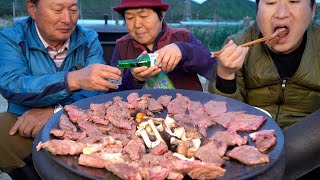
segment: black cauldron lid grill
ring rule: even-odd
[[[262,126],[259,130],[268,129],[274,129],[276,134],[277,142],[268,152],[270,162],[263,164],[251,166],[245,165],[235,160],[228,160],[222,167],[227,170],[224,176],[218,179],[226,180],[227,179],[250,179],[262,175],[278,162],[282,156],[284,149],[284,137],[280,128],[273,119],[263,112],[253,107],[242,102],[225,97],[213,94],[201,92],[185,90],[171,90],[155,89],[151,90],[146,89],[134,90],[117,92],[88,98],[77,102],[73,104],[82,109],[89,109],[91,103],[103,103],[111,100],[116,96],[121,96],[125,102],[129,94],[136,91],[141,96],[144,94],[151,94],[153,98],[157,98],[162,95],[172,95],[174,100],[176,93],[179,93],[193,101],[198,101],[203,104],[211,100],[218,101],[223,101],[227,102],[227,111],[245,111],[249,114],[262,115],[267,117],[267,121]],[[53,128],[58,128],[58,123],[61,115],[66,112],[62,110],[52,116],[39,133],[34,142],[33,147],[33,159],[36,170],[43,179],[79,179],[109,179],[107,180],[121,179],[105,169],[101,169],[82,166],[78,164],[78,156],[60,156],[54,155],[44,149],[37,151],[36,146],[40,141],[44,142],[50,139],[50,130]],[[215,132],[221,130],[226,130],[222,126],[216,125],[208,128],[207,135],[210,136]],[[165,118],[167,112],[165,109],[159,116]],[[238,132],[242,136],[247,135],[251,132]],[[248,143],[250,145],[254,145],[250,137]]]

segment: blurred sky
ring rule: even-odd
[[[192,0],[199,3],[200,4],[204,2],[205,1],[207,0]]]
[[[192,0],[199,3],[200,3],[200,4],[204,2],[205,1],[207,0]],[[317,3],[320,3],[320,0],[316,0]],[[256,1],[254,0],[249,0],[252,1]]]

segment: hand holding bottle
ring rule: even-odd
[[[145,81],[149,78],[155,75],[160,73],[161,69],[159,67],[155,65],[157,60],[158,54],[152,53],[148,54],[147,51],[143,51],[142,54],[135,59],[121,60],[120,59],[117,63],[117,67],[120,68],[129,68],[131,69],[131,73],[134,78],[139,81]]]
[[[167,72],[171,72],[176,66],[180,61],[182,59],[182,55],[181,51],[178,46],[174,43],[167,45],[160,49],[155,52],[159,54],[157,60],[156,65],[160,67],[161,67],[162,71]]]
[[[168,72],[172,71],[180,61],[182,57],[182,54],[179,48],[176,44],[172,43],[158,50],[154,53],[147,54],[147,51],[142,52],[140,56],[135,59],[123,60],[119,60],[117,63],[117,67],[120,68],[130,68],[132,76],[137,80],[142,81],[144,81],[151,77],[160,73],[161,71]]]
[[[150,67],[148,68],[147,66],[143,66],[141,67],[133,68],[131,69],[131,73],[134,78],[139,81],[145,81],[149,78],[155,75],[160,73],[161,69],[159,67],[155,66]]]

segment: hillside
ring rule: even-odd
[[[242,0],[208,0],[201,4],[193,2],[191,3],[192,15],[192,19],[207,19],[221,21],[235,21],[243,19],[246,16],[255,17],[256,5],[254,2]],[[186,7],[181,3],[185,0],[165,0],[163,1],[171,5],[166,15],[168,20],[173,21],[181,21],[183,18],[183,14]]]
[[[256,6],[255,2],[239,0],[223,0],[225,1],[217,0],[208,0],[200,6],[199,5],[200,10],[209,15],[211,14],[214,9],[214,12],[216,16],[215,18],[218,20],[240,20],[244,17],[246,16],[255,17],[256,11]],[[205,7],[214,7],[209,9],[212,9],[210,10],[209,10]]]
[[[208,0],[202,4],[198,4],[194,2],[191,2],[191,11],[192,15],[191,19],[206,19],[222,21],[241,20],[243,17],[248,16],[255,17],[255,3],[250,1],[244,0]],[[118,5],[120,2],[120,0],[79,0],[80,7],[81,11],[81,17],[85,19],[102,19],[104,14],[109,14],[109,18],[115,18],[116,13],[112,11],[112,7]],[[22,16],[27,14],[25,3],[25,0],[0,0],[0,17],[12,16],[12,2],[15,1],[15,12],[16,16]],[[185,9],[184,0],[165,0],[163,1],[171,5],[166,15],[166,20],[170,22],[177,22],[183,20],[183,16]]]

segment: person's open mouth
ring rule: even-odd
[[[279,37],[276,43],[279,44],[284,42],[288,36],[290,32],[290,28],[288,26],[284,25],[277,25],[279,26],[275,26],[273,30],[273,33],[278,33],[276,32],[282,31],[281,36],[282,37]]]

